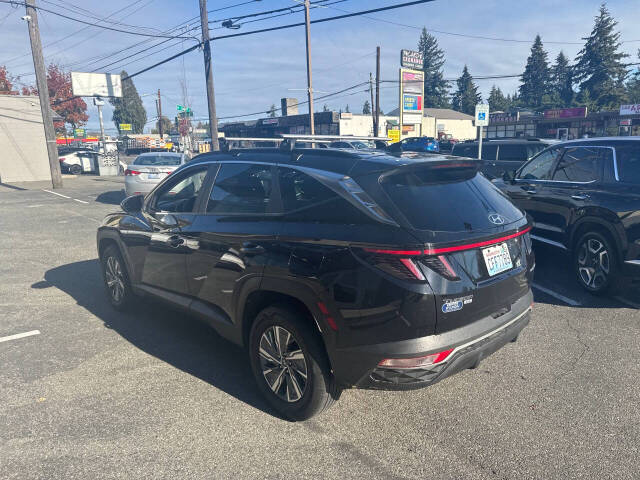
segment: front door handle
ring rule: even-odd
[[[589,195],[580,193],[581,194],[577,194],[571,195],[571,197],[572,199],[582,201],[586,200],[590,198]]]
[[[180,245],[184,244],[184,239],[178,235],[173,235],[169,237],[168,237],[166,241],[166,242],[170,247],[175,248],[179,247]]]
[[[265,249],[260,245],[255,244],[251,242],[246,242],[242,244],[242,248],[240,250],[242,254],[247,255],[258,255],[264,253]]]
[[[535,187],[523,187],[523,190],[527,193],[531,194],[535,194],[537,193],[537,189],[536,191]]]

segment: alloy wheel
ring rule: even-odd
[[[119,303],[124,295],[125,285],[125,281],[122,269],[119,260],[113,256],[109,256],[106,261],[105,270],[105,276],[108,289],[114,302]]]
[[[281,399],[287,402],[292,403],[301,399],[307,386],[307,378],[308,374],[307,365],[304,354],[297,340],[291,332],[281,326],[273,325],[266,329],[260,338],[259,349],[260,364],[263,376],[271,390]]]
[[[611,267],[609,253],[604,243],[595,238],[587,238],[580,246],[577,259],[578,265],[578,273],[581,280],[589,289],[598,290],[607,284],[608,279]]]

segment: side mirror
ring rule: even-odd
[[[381,140],[376,140],[375,143],[375,148],[378,150],[386,150],[387,148],[387,143]]]
[[[507,183],[511,183],[514,179],[515,177],[515,171],[505,171],[502,176],[503,180]]]
[[[136,194],[128,197],[123,200],[120,205],[123,211],[127,213],[134,214],[140,212],[142,208],[144,201],[144,195],[140,194]]]

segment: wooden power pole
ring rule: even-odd
[[[161,141],[163,138],[163,127],[162,114],[161,95],[160,90],[159,88],[157,93],[158,97],[157,99],[158,121],[158,130],[160,137]]]
[[[57,148],[48,89],[40,35],[37,16],[37,12],[35,6],[35,0],[26,0],[26,10],[28,27],[34,65],[36,80],[36,85],[38,92],[43,121],[46,144],[51,174],[52,186],[54,189],[62,187],[62,179],[60,166],[58,158]]]
[[[308,96],[310,124],[310,134],[315,135],[314,114],[313,92],[312,81],[312,69],[311,62],[310,39],[310,15],[309,11],[310,7],[310,0],[305,0],[304,3],[305,10],[306,40],[307,72],[308,86]]]
[[[375,113],[375,127],[374,136],[378,137],[380,128],[380,46],[378,46],[376,50],[376,90]]]
[[[207,0],[199,0],[204,58],[207,93],[209,120],[209,126],[211,138],[211,148],[215,151],[219,150],[218,129],[215,101],[213,75],[211,61],[211,52],[209,32],[208,21]]]

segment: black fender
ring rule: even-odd
[[[106,226],[100,226],[97,232],[97,245],[96,245],[99,257],[100,259],[100,246],[104,241],[108,241],[111,243],[115,243],[125,263],[130,281],[133,283],[137,283],[134,278],[135,276],[135,269],[133,269],[131,259],[122,239],[120,233],[117,228]]]
[[[592,212],[590,214],[580,217],[572,226],[568,245],[572,251],[576,241],[578,241],[577,234],[582,226],[588,223],[595,224],[607,231],[613,239],[618,253],[618,258],[619,262],[623,262],[628,246],[627,240],[623,226],[616,215],[611,212],[605,212],[600,216],[594,216]]]

